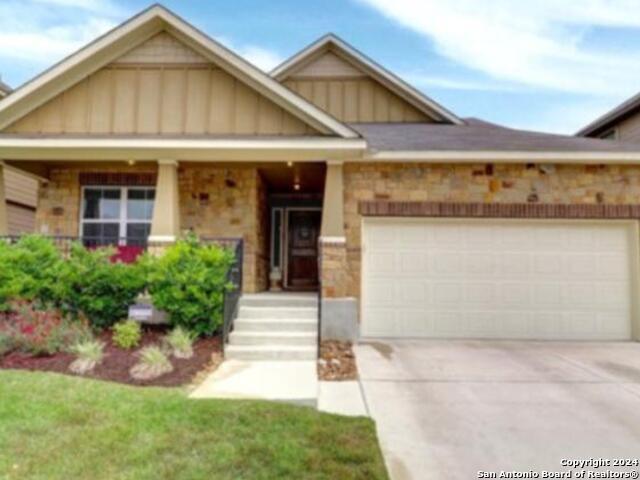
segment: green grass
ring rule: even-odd
[[[47,373],[0,371],[0,479],[136,479],[341,479],[387,479],[372,421],[364,418],[349,418],[319,413],[313,409],[265,402],[214,400],[188,400],[184,391],[178,389],[138,388]]]

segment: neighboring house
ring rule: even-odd
[[[0,80],[0,100],[7,96],[12,90],[11,87]]]
[[[326,35],[268,75],[160,6],[153,6],[19,88],[0,103],[0,159],[49,180],[40,190],[36,214],[37,230],[48,235],[77,236],[101,243],[172,242],[185,229],[208,237],[244,237],[244,292],[264,291],[280,272],[285,290],[322,289],[322,327],[352,333],[358,327],[366,337],[467,337],[567,339],[640,339],[638,280],[638,220],[640,216],[640,147],[623,143],[521,131],[455,115],[336,37]]]
[[[38,181],[30,176],[24,174],[18,170],[14,169],[6,169],[4,175],[6,206],[6,220],[8,233],[12,235],[33,232],[35,228],[35,214],[37,202],[38,186]],[[9,86],[0,80],[0,100],[6,97],[13,90]]]
[[[622,103],[581,129],[575,134],[578,136],[640,143],[640,93]]]

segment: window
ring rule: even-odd
[[[88,246],[115,245],[144,246],[150,233],[155,195],[155,189],[146,187],[105,187],[93,186],[83,188],[83,193],[81,219],[81,234],[84,244]]]

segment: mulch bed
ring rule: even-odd
[[[318,374],[321,381],[337,381],[354,380],[358,379],[358,372],[354,353],[350,342],[329,341],[322,341],[320,348],[320,358],[318,361]]]
[[[204,338],[196,340],[193,346],[194,356],[189,359],[170,358],[174,367],[173,371],[152,380],[135,380],[130,376],[129,371],[138,360],[137,351],[144,346],[161,343],[162,336],[168,332],[165,327],[149,326],[143,328],[143,334],[140,346],[135,349],[127,350],[120,349],[112,343],[110,330],[104,332],[97,337],[105,343],[105,356],[101,364],[84,377],[86,377],[132,385],[173,387],[191,384],[202,370],[213,371],[222,361],[222,355],[220,337]],[[12,352],[0,358],[0,369],[17,369],[55,372],[70,375],[75,375],[69,370],[69,366],[75,358],[73,354],[65,353],[58,353],[51,356],[35,357],[31,355],[19,352]]]

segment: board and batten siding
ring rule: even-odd
[[[352,122],[432,122],[430,118],[380,83],[333,52],[329,51],[302,66],[283,82],[285,86],[341,121]]]
[[[15,123],[5,131],[12,133],[71,134],[196,134],[303,135],[311,129],[303,122],[221,69],[211,65],[171,66],[126,65],[119,64],[103,68],[51,100]]]
[[[162,32],[134,48],[105,67],[90,75],[5,129],[6,132],[21,134],[130,134],[153,135],[210,134],[285,135],[318,134],[314,129],[267,98],[260,94],[166,32]]]

